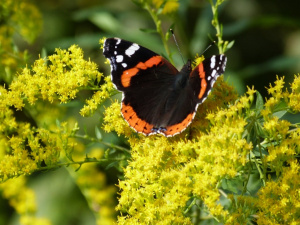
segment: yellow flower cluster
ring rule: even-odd
[[[85,61],[83,58],[83,50],[74,45],[67,50],[56,49],[56,54],[49,56],[48,59],[40,59],[36,61],[32,69],[25,68],[19,76],[18,79],[13,82],[10,87],[11,91],[11,95],[9,100],[17,109],[21,109],[24,105],[23,101],[19,98],[26,98],[30,104],[34,104],[40,96],[43,100],[47,100],[52,103],[58,96],[60,102],[65,103],[76,97],[80,87],[94,86],[94,81],[96,80],[100,81],[102,74],[97,71],[97,65],[90,61]]]
[[[272,96],[266,101],[264,110],[262,110],[262,114],[265,118],[275,110],[277,110],[275,108],[280,102],[284,102],[290,109],[291,110],[295,112],[295,113],[300,112],[300,108],[299,104],[300,100],[300,74],[296,75],[295,75],[293,83],[291,85],[291,93],[287,90],[283,90],[285,82],[284,81],[284,77],[278,78],[278,76],[274,86],[270,85],[268,89],[268,93]]]
[[[291,123],[285,120],[281,120],[278,116],[282,116],[282,111],[286,112],[288,108],[296,113],[300,113],[300,101],[296,102],[295,100],[300,99],[300,75],[297,75],[291,85],[291,94],[287,90],[283,91],[284,83],[284,78],[277,78],[275,85],[268,88],[268,92],[272,95],[265,103],[265,107],[262,111],[265,121],[263,127],[268,139],[272,141],[272,144],[267,147],[268,152],[269,154],[264,158],[265,162],[269,164],[271,169],[279,173],[283,170],[285,164],[291,160],[293,160],[295,156],[300,153],[300,149],[299,144],[300,139],[299,135],[300,129],[296,127],[292,132],[290,131]],[[283,105],[283,107],[279,106]]]
[[[113,84],[110,79],[110,77],[106,77],[104,78],[105,82],[100,88],[101,90],[94,93],[92,97],[90,99],[86,100],[86,105],[80,110],[80,114],[83,116],[89,116],[93,114],[97,109],[101,103],[102,103],[111,96],[111,93],[115,91],[114,90]]]
[[[258,202],[257,206],[259,210],[257,214],[258,218],[257,223],[261,225],[265,225],[272,224],[276,225],[283,224],[295,225],[300,224],[300,168],[299,161],[295,160],[289,161],[289,166],[284,168],[282,175],[279,179],[274,181],[270,180],[266,183],[266,186],[259,191],[258,196]],[[298,134],[298,154],[300,153],[299,148],[300,139]]]
[[[80,114],[83,116],[87,116],[93,114],[100,104],[104,102],[104,101],[112,96],[116,91],[114,87],[110,77],[108,76],[104,78],[105,83],[100,86],[100,90],[94,93],[91,99],[86,100],[86,105],[81,109]],[[105,39],[107,38],[103,38],[99,40],[100,48],[102,50],[104,45]],[[108,59],[104,62],[107,64],[109,64],[109,60]]]
[[[293,83],[291,85],[291,90],[292,90],[289,96],[289,100],[288,104],[291,108],[293,110],[296,112],[300,112],[300,104],[299,106],[300,98],[300,75],[299,73],[296,77],[296,74]]]
[[[10,178],[17,177],[21,175],[28,175],[37,170],[38,169],[42,169],[43,165],[50,166],[57,163],[60,155],[62,151],[67,151],[73,147],[72,143],[68,142],[68,138],[70,134],[65,132],[65,128],[63,126],[55,131],[54,132],[41,128],[37,129],[33,128],[27,123],[18,123],[16,127],[12,130],[9,130],[14,134],[12,134],[6,130],[0,136],[1,147],[0,160],[0,179],[4,181]]]
[[[151,9],[152,12],[157,15],[162,14],[166,15],[170,15],[177,12],[179,7],[179,3],[178,0],[135,0],[134,3],[135,3],[143,8],[148,9],[152,8]]]
[[[26,51],[23,53],[18,51],[13,42],[13,35],[16,33],[20,34],[20,36],[29,42],[33,42],[36,38],[40,32],[42,28],[42,17],[40,13],[36,7],[28,1],[20,0],[1,0],[0,3],[1,6],[0,11],[1,16],[0,33],[0,73],[7,76],[3,77],[6,82],[10,83],[19,65],[24,65],[24,61],[26,61],[27,55]]]
[[[8,199],[9,203],[17,212],[20,216],[20,221],[22,225],[51,225],[51,223],[48,219],[42,218],[37,218],[35,214],[37,206],[36,205],[34,192],[26,186],[26,180],[24,176],[22,176],[15,179],[12,179],[4,183],[0,184],[0,189],[4,198]]]
[[[158,9],[162,9],[162,14],[171,14],[178,11],[179,5],[179,4],[178,0],[150,0],[151,3]]]
[[[118,135],[122,135],[129,136],[133,133],[132,129],[130,129],[126,121],[122,118],[120,108],[121,107],[119,102],[115,101],[105,110],[104,115],[104,123],[103,130],[107,132],[111,132],[113,131],[117,132]]]
[[[59,127],[53,127],[52,131],[42,128],[36,128],[25,122],[16,121],[13,111],[10,107],[12,105],[20,109],[25,105],[20,95],[25,92],[27,97],[31,99],[28,88],[30,83],[36,82],[32,77],[28,77],[28,80],[24,79],[21,85],[18,79],[13,82],[11,90],[7,91],[4,87],[0,87],[0,144],[0,179],[4,181],[10,178],[17,177],[21,175],[28,175],[44,166],[50,166],[57,163],[59,160],[61,152],[68,151],[73,148],[73,143],[68,141],[68,138],[72,132],[72,130],[67,131],[66,124],[63,124]],[[21,89],[15,89],[18,85]],[[20,75],[21,79],[25,77]],[[48,85],[47,81],[44,85]]]
[[[131,130],[121,116],[119,102],[114,102],[105,112],[104,123],[104,129],[109,132],[114,130],[120,135],[126,135],[131,148],[132,158],[125,170],[125,180],[119,182],[121,195],[117,209],[127,215],[118,217],[118,224],[191,224],[192,220],[188,219],[189,211],[193,206],[193,199],[200,199],[213,217],[225,224],[244,224],[248,222],[257,220],[260,224],[277,224],[262,222],[263,215],[273,216],[266,210],[280,200],[276,197],[267,202],[266,198],[272,198],[272,194],[265,194],[270,190],[273,183],[269,181],[260,190],[259,198],[245,195],[226,196],[233,206],[227,209],[220,202],[220,185],[226,180],[230,181],[246,175],[249,167],[253,161],[262,173],[266,173],[264,166],[268,166],[272,171],[276,171],[277,176],[288,174],[289,170],[300,171],[292,168],[292,164],[299,169],[299,163],[295,161],[295,156],[300,154],[300,129],[290,130],[291,124],[287,121],[278,119],[276,112],[282,101],[286,101],[286,105],[299,96],[299,76],[296,76],[292,85],[292,92],[283,91],[283,78],[278,78],[274,86],[270,86],[269,92],[272,96],[263,104],[257,96],[256,109],[251,108],[256,90],[248,88],[247,94],[236,100],[236,94],[231,87],[226,86],[221,77],[217,82],[213,92],[203,104],[199,106],[197,116],[188,130],[172,138],[157,136],[143,137]],[[257,151],[257,146],[253,146],[252,142],[257,143],[252,137],[250,127],[254,124],[262,130],[267,145],[263,144],[260,148],[264,148],[270,154],[262,154],[258,161],[252,158],[253,151]],[[282,212],[286,212],[287,221],[297,221],[296,211],[299,206],[298,202],[285,197],[281,202],[285,201],[286,207]],[[289,189],[296,196],[300,189],[298,184],[290,180]],[[259,118],[260,115],[264,115],[265,122],[260,126],[255,118]],[[275,184],[280,185],[285,178],[280,178]],[[281,219],[283,215],[278,208],[277,214]],[[290,105],[294,110],[299,106],[299,102],[295,105]],[[295,208],[292,213],[288,213],[290,206]],[[285,167],[286,163],[291,164],[291,167]]]
[[[11,204],[21,216],[20,224],[50,224],[49,220],[35,218],[35,206],[34,202],[25,208],[25,202],[34,201],[34,192],[18,183],[24,177],[21,175],[29,175],[36,171],[54,168],[64,165],[76,164],[73,160],[74,151],[76,151],[82,146],[78,140],[71,138],[79,128],[75,126],[70,128],[70,121],[59,124],[56,120],[57,109],[54,104],[48,104],[55,102],[65,103],[75,98],[81,89],[98,90],[87,104],[88,112],[94,112],[96,106],[113,92],[112,83],[108,82],[100,88],[96,83],[101,81],[102,75],[98,70],[97,65],[93,62],[84,60],[83,53],[81,49],[74,45],[67,50],[57,49],[55,54],[43,59],[37,59],[31,69],[25,67],[13,81],[8,88],[0,86],[0,179],[3,184],[2,189],[3,194],[18,187],[20,194],[4,194],[5,198],[9,199]],[[106,186],[105,174],[96,170],[96,164],[91,168],[82,170],[82,174],[77,173],[78,184],[85,192],[97,217],[98,224],[112,224],[115,216],[113,197],[116,191],[114,187]],[[16,120],[15,110],[29,111],[35,120],[32,124]],[[92,187],[83,181],[83,177],[90,179],[90,184],[95,181],[95,177],[99,177],[98,182]],[[81,153],[81,160],[87,155],[85,146]],[[92,175],[87,176],[88,172]]]
[[[28,123],[21,122],[17,122],[13,113],[12,106],[18,110],[22,110],[26,103],[25,99],[31,104],[36,104],[36,111],[39,105],[38,99],[43,99],[52,102],[58,98],[62,102],[66,102],[76,97],[77,92],[83,87],[93,87],[96,80],[100,80],[102,74],[98,72],[96,64],[83,59],[83,51],[75,45],[66,50],[57,49],[55,54],[48,57],[48,60],[44,59],[37,60],[31,70],[25,67],[20,75],[11,84],[8,90],[0,86],[0,157],[0,179],[4,180],[26,174],[27,175],[42,167],[42,165],[50,166],[57,163],[60,157],[61,152],[69,152],[73,147],[73,142],[68,142],[68,138],[73,131],[67,129],[67,124],[63,124],[59,127],[54,126],[52,131],[41,128],[36,128]],[[41,113],[35,117],[41,117]],[[43,124],[43,120],[37,122]]]
[[[28,1],[20,0],[8,0],[4,1],[0,1],[2,6],[1,9],[2,10],[1,15],[4,15],[5,20],[10,20],[12,29],[17,32],[28,41],[31,42],[35,39],[40,32],[42,28],[42,17],[36,6],[32,4]]]

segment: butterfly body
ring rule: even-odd
[[[138,132],[148,135],[160,133],[166,136],[173,136],[183,131],[191,122],[195,115],[198,105],[205,100],[218,76],[224,72],[227,59],[225,55],[212,56],[211,58],[205,60],[192,70],[190,61],[179,71],[169,62],[161,56],[137,44],[117,38],[109,38],[105,40],[103,52],[104,56],[109,59],[111,66],[111,72],[112,80],[116,88],[123,92],[121,111],[124,118],[129,124],[134,129]]]

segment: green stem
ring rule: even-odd
[[[39,171],[43,171],[48,170],[55,169],[63,167],[67,167],[71,165],[79,165],[79,168],[82,164],[89,163],[98,163],[110,161],[120,161],[125,159],[123,158],[116,158],[102,159],[90,158],[86,158],[86,160],[79,161],[75,162],[77,161],[72,162],[60,163],[44,167],[38,168],[40,169],[35,170],[35,172]]]
[[[95,138],[87,136],[88,135],[81,135],[75,134],[69,137],[73,137],[87,140],[92,142],[96,142],[104,145],[108,147],[116,149],[127,153],[130,154],[130,150],[129,150],[126,148],[116,145],[112,143],[105,142]]]
[[[252,158],[254,162],[258,172],[259,172],[260,178],[261,179],[264,186],[265,186],[265,172],[266,171],[262,171],[260,167],[260,163],[257,161],[256,156],[252,153],[250,151],[250,161],[251,163]],[[262,159],[262,153],[260,148],[261,165],[262,163],[263,164]],[[263,165],[262,165],[263,169],[264,170],[265,170],[265,169],[264,165]]]
[[[44,171],[61,168],[62,167],[67,167],[71,165],[79,165],[79,167],[77,170],[84,164],[87,163],[98,163],[112,161],[121,161],[125,159],[126,158],[112,158],[102,159],[90,158],[86,158],[86,159],[82,161],[61,163],[55,164],[49,166],[43,167],[41,167],[32,171],[29,172],[31,173],[26,173],[18,174],[11,176],[7,177],[4,179],[0,179],[0,184],[5,182],[10,179],[19,177],[20,176],[27,176],[35,172]]]
[[[184,214],[187,214],[192,207],[193,206],[195,205],[197,198],[194,198],[193,200],[184,212]]]
[[[156,26],[156,30],[157,32],[160,36],[163,43],[163,45],[171,63],[174,64],[173,60],[171,56],[170,50],[167,43],[167,38],[165,36],[161,26],[161,20],[159,20],[158,16],[155,12],[155,10],[151,9],[151,7],[150,5],[146,3],[144,6],[144,8],[148,11],[152,18]]]
[[[217,44],[219,51],[220,54],[222,54],[224,53],[226,48],[227,42],[225,44],[224,42],[222,38],[222,29],[220,24],[218,20],[218,10],[219,4],[220,6],[223,1],[217,0],[216,1],[215,5],[213,1],[214,0],[209,0],[209,1],[211,5],[213,16],[212,24],[215,28],[216,29],[216,33],[217,39],[218,39]],[[224,43],[224,45],[222,44]]]
[[[266,172],[265,163],[263,161],[263,156],[260,143],[257,145],[259,145],[259,149],[260,155],[262,166],[263,172],[262,172],[259,170],[260,174],[260,178],[262,181],[264,186],[265,186]],[[259,167],[257,168],[259,169]]]

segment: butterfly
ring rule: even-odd
[[[169,137],[180,133],[187,128],[195,116],[198,105],[202,103],[206,99],[218,77],[224,73],[227,60],[226,55],[214,55],[208,58],[203,61],[192,70],[191,61],[187,62],[179,72],[168,60],[158,54],[144,47],[132,42],[117,38],[107,38],[104,43],[103,54],[110,61],[111,71],[111,78],[116,88],[123,93],[121,109],[123,117],[134,130],[145,135],[150,135],[159,133]]]

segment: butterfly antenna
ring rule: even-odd
[[[216,41],[212,41],[214,42],[211,42],[208,46],[201,54],[202,55],[213,45],[215,45]]]
[[[185,63],[185,62],[180,50],[179,46],[177,42],[176,38],[172,29],[170,29],[170,31],[172,34],[174,40],[179,52],[183,62],[184,65]]]

